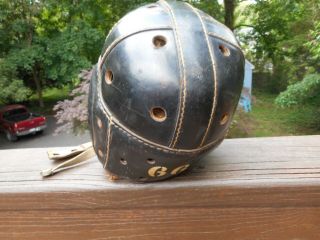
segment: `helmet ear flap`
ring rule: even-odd
[[[192,168],[195,163],[223,141],[238,103],[243,84],[244,64],[244,57],[232,32],[226,27],[209,16],[187,3],[176,1],[161,1],[138,8],[125,16],[111,29],[90,83],[89,106],[89,124],[94,150],[106,170],[112,175],[126,178],[139,182],[158,181],[176,176]]]

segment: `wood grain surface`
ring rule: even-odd
[[[38,172],[56,164],[46,158],[46,149],[32,149],[0,150],[0,239],[25,239],[29,240],[48,239],[173,239],[177,240],[200,239],[293,239],[320,239],[320,136],[303,136],[298,137],[260,138],[226,140],[220,147],[199,163],[195,169],[169,181],[147,184],[135,184],[124,180],[110,182],[100,163],[95,157],[80,167],[61,173],[47,179],[43,179]]]

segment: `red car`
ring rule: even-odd
[[[0,109],[0,130],[4,131],[8,140],[11,141],[16,141],[19,136],[23,136],[31,134],[34,134],[38,132],[42,132],[46,127],[46,118],[43,116],[29,112],[25,106],[21,105],[10,105]]]

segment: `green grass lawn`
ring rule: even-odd
[[[66,86],[62,88],[55,88],[45,89],[43,92],[43,98],[45,106],[44,108],[40,108],[38,102],[37,95],[35,94],[31,96],[27,105],[29,109],[33,112],[49,115],[53,115],[54,114],[53,110],[53,106],[59,101],[62,101],[68,98],[69,98],[69,93],[71,92],[70,87]]]
[[[310,106],[310,105],[299,106],[292,108],[280,108],[275,105],[274,101],[277,95],[268,94],[259,92],[255,92],[254,95],[253,107],[252,112],[246,113],[239,111],[236,113],[233,124],[228,135],[229,138],[246,137],[284,136],[287,135],[305,135],[320,134],[320,110],[319,105]]]

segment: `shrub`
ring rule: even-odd
[[[88,111],[87,109],[88,103],[89,84],[91,79],[92,69],[90,70],[85,70],[81,71],[79,77],[82,81],[77,88],[72,91],[70,95],[71,99],[64,100],[59,102],[54,106],[53,110],[56,111],[56,115],[57,123],[61,125],[55,130],[55,134],[63,133],[63,132],[83,133],[87,129]]]
[[[285,107],[289,107],[295,105],[301,104],[308,101],[315,97],[319,97],[320,95],[320,74],[308,74],[310,75],[306,75],[303,81],[296,83],[292,85],[288,86],[287,90],[283,92],[277,97],[275,101],[278,106]]]

